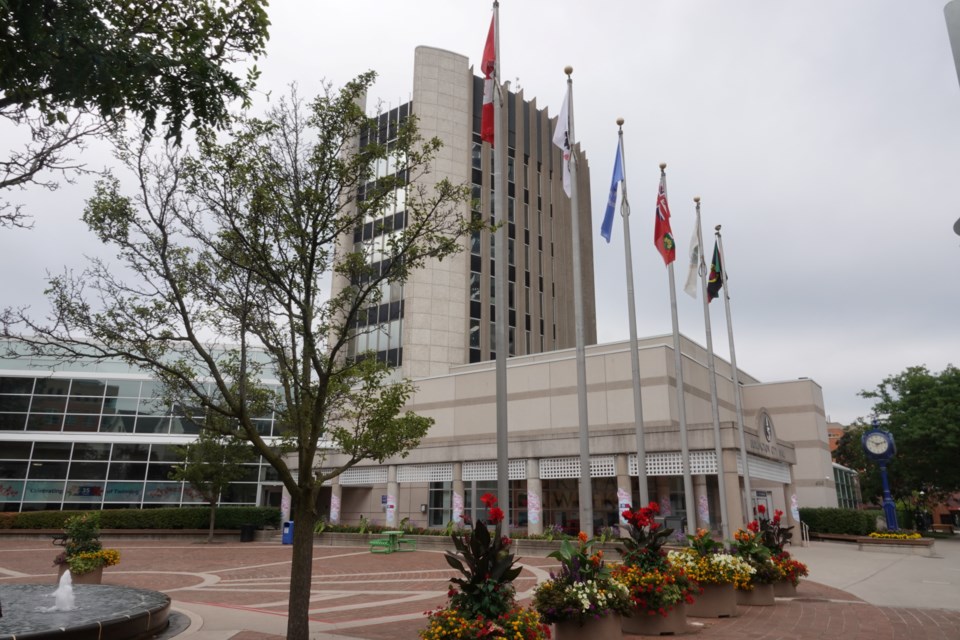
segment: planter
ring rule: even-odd
[[[738,616],[737,603],[737,591],[732,583],[713,584],[709,583],[700,584],[704,592],[694,597],[694,603],[686,606],[686,614],[691,617],[717,618],[734,617]]]
[[[83,574],[75,575],[71,573],[71,578],[72,584],[101,584],[103,572],[103,567],[101,566],[94,570]],[[57,584],[59,584],[59,580],[68,568],[66,564],[60,564],[58,569]]]
[[[782,580],[773,584],[773,588],[775,597],[797,597],[797,586],[788,580]]]
[[[771,606],[775,604],[774,590],[772,584],[755,584],[753,589],[748,591],[740,590],[736,590],[737,602],[740,605],[753,606]]]
[[[597,640],[618,639],[622,637],[621,618],[620,614],[611,614],[600,618],[589,619],[582,625],[576,621],[567,621],[555,623],[551,637],[555,640]]]
[[[687,618],[686,603],[680,602],[664,616],[656,615],[639,614],[635,616],[622,617],[621,629],[625,633],[637,635],[647,635],[652,636],[681,634],[687,631],[686,616]]]

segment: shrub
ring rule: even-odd
[[[96,513],[100,514],[100,527],[104,529],[207,529],[209,521],[209,507],[185,507],[181,508],[131,509],[104,510],[100,512],[84,511],[63,511],[25,512],[11,515],[15,516],[10,527],[14,529],[63,529],[68,518]],[[280,525],[280,512],[277,508],[257,507],[220,507],[217,509],[215,526],[220,529],[239,529],[241,525],[250,524],[258,527],[271,526],[275,527]]]
[[[864,536],[876,531],[876,518],[882,514],[876,510],[861,510],[834,508],[800,508],[800,519],[809,526],[811,532],[820,533],[859,535]]]

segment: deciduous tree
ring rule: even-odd
[[[126,193],[117,179],[101,182],[83,217],[106,245],[119,253],[126,272],[97,258],[83,274],[63,274],[48,283],[54,316],[47,322],[36,322],[23,309],[6,312],[5,333],[17,333],[25,349],[64,358],[118,357],[157,376],[172,395],[218,419],[204,421],[207,430],[228,422],[274,467],[293,500],[294,535],[287,637],[307,639],[316,503],[322,483],[365,459],[381,460],[404,453],[419,442],[433,421],[402,410],[414,387],[410,381],[387,381],[388,368],[375,357],[347,357],[349,343],[361,332],[378,328],[367,324],[367,309],[379,303],[382,290],[405,281],[413,270],[461,250],[474,224],[468,210],[469,187],[427,178],[440,141],[421,139],[413,115],[398,124],[396,138],[384,142],[374,135],[362,146],[357,140],[377,127],[360,106],[375,74],[368,73],[306,105],[295,95],[281,102],[263,119],[242,119],[226,142],[203,133],[199,152],[188,158],[169,146],[161,157],[151,156],[143,142],[121,148],[120,157],[137,177],[138,188]],[[352,243],[354,230],[371,223],[382,242],[376,263],[364,243]],[[256,420],[269,412],[282,436],[276,442],[260,435]],[[324,452],[336,449],[347,461],[334,469],[324,466]],[[331,273],[344,286],[332,292],[325,288]],[[376,166],[395,168],[389,176],[376,175]],[[398,197],[402,217],[393,213]]]

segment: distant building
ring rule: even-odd
[[[827,432],[829,449],[831,453],[835,451],[839,445],[839,441],[845,432],[847,427],[839,423],[831,422],[827,422]]]

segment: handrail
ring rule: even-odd
[[[801,530],[801,545],[806,547],[810,540],[810,533],[809,526],[804,522],[800,520]]]

